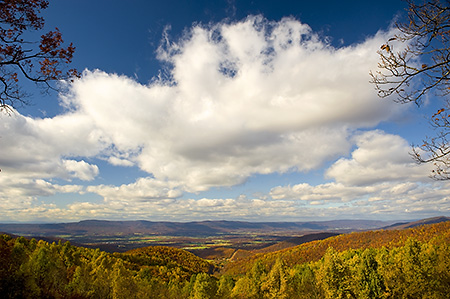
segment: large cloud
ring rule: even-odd
[[[330,210],[330,217],[345,210],[349,215],[355,211],[380,211],[368,202],[382,203],[382,185],[403,195],[430,191],[429,187],[417,188],[422,171],[412,167],[406,151],[407,145],[401,138],[376,131],[354,135],[361,128],[367,129],[389,119],[404,108],[391,102],[378,99],[369,81],[368,71],[376,68],[378,60],[376,49],[393,33],[380,33],[359,44],[336,49],[312,32],[308,26],[290,18],[271,23],[258,15],[239,22],[193,26],[184,37],[176,41],[164,39],[157,55],[168,69],[145,86],[126,76],[106,73],[99,70],[86,70],[81,79],[69,86],[69,92],[61,95],[62,104],[68,109],[64,114],[51,118],[39,119],[20,115],[2,116],[0,144],[2,148],[0,186],[10,186],[2,190],[4,201],[16,202],[7,215],[40,219],[41,215],[57,218],[114,218],[118,215],[128,218],[166,217],[170,215],[184,220],[217,217],[231,219],[254,219],[258,217],[292,217],[321,215]],[[339,159],[326,173],[333,182],[316,186],[305,184],[275,187],[269,194],[259,197],[189,199],[185,192],[200,192],[215,187],[231,186],[245,182],[251,175],[308,171],[322,167],[327,162],[348,154],[354,142],[357,147],[350,159]],[[59,179],[92,181],[100,173],[95,159],[102,159],[113,165],[137,167],[148,174],[134,182],[120,186],[104,185],[91,186],[63,185]],[[105,201],[101,203],[75,202],[65,208],[36,204],[35,197],[70,192],[99,194]],[[412,173],[412,185],[396,185],[390,183],[409,179]]]
[[[181,40],[162,45],[158,56],[171,65],[169,79],[156,79],[146,87],[129,78],[99,71],[86,71],[82,79],[72,86],[70,96],[66,96],[65,103],[92,121],[94,127],[101,131],[104,140],[110,140],[111,145],[107,154],[111,163],[127,165],[134,164],[160,180],[176,182],[189,192],[203,191],[216,186],[230,186],[244,182],[250,175],[292,171],[306,171],[319,167],[325,161],[346,153],[349,149],[348,136],[352,129],[374,125],[392,116],[396,106],[389,102],[379,100],[368,83],[368,70],[375,67],[378,57],[374,50],[382,43],[384,37],[380,35],[361,44],[337,49],[332,47],[313,34],[308,26],[290,18],[275,22],[269,22],[261,17],[250,17],[242,22],[209,26],[196,26]]]

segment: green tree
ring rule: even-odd
[[[449,261],[450,255],[448,244],[436,245],[429,243],[423,243],[410,238],[403,247],[395,248],[389,251],[385,249],[381,250],[378,254],[379,266],[379,272],[383,276],[386,289],[387,298],[447,298],[450,279]]]
[[[322,290],[319,286],[317,282],[315,270],[310,264],[302,264],[294,266],[294,273],[290,283],[292,288],[293,298],[310,299],[318,299],[324,297]]]
[[[210,276],[209,274],[205,273],[200,273],[195,276],[195,282],[193,286],[192,291],[190,295],[190,298],[195,299],[205,299],[214,298],[216,294],[217,290],[217,285],[215,279]]]
[[[282,259],[278,258],[275,262],[262,285],[261,288],[264,294],[264,298],[289,298],[291,297],[288,290],[289,280],[288,274],[286,272],[286,267]]]
[[[112,292],[112,299],[126,299],[137,298],[138,290],[138,286],[132,275],[130,271],[126,269],[124,265],[122,260],[117,259],[115,263],[112,268],[111,276]]]
[[[438,263],[440,260],[438,257],[439,253],[435,245],[420,242],[414,239],[409,239],[398,253],[402,260],[401,267],[402,275],[404,275],[406,283],[403,293],[404,296],[410,298],[442,298],[448,296],[448,284],[443,283],[446,279],[442,280],[444,273],[441,272]],[[448,248],[447,246],[447,251],[444,250],[441,252],[449,257]],[[446,292],[441,288],[445,286]],[[448,269],[447,272],[447,278],[448,276]]]
[[[260,291],[257,286],[258,285],[255,285],[251,278],[247,276],[241,276],[236,282],[231,294],[231,298],[246,299],[253,299],[262,298]]]
[[[220,298],[230,298],[232,293],[232,291],[235,285],[235,281],[233,279],[230,275],[222,275],[219,280],[218,283],[217,297]]]
[[[139,298],[144,298],[148,294],[152,294],[152,298],[181,298],[183,297],[181,288],[177,282],[172,282],[166,283],[162,280],[154,276],[152,272],[148,267],[145,267],[140,269],[136,276],[137,280],[138,288],[138,292]]]
[[[261,289],[263,281],[265,280],[267,275],[266,270],[261,260],[256,260],[253,264],[252,268],[248,271],[246,275],[237,280],[232,292],[232,297],[235,298],[253,298],[251,299],[263,298],[263,294]]]
[[[68,284],[73,294],[77,294],[82,297],[97,298],[108,298],[112,297],[112,268],[114,261],[108,254],[99,250],[91,250],[85,249],[82,253],[84,256],[80,265],[75,268],[72,281]]]
[[[324,291],[325,298],[335,299],[340,298],[357,298],[354,288],[354,283],[351,279],[354,277],[349,263],[344,256],[343,253],[349,254],[348,251],[340,254],[331,247],[326,250],[326,252],[320,263],[320,267],[318,271],[318,279]]]
[[[359,263],[357,267],[357,276],[359,292],[358,293],[358,298],[363,298],[372,299],[383,298],[386,291],[383,278],[380,274],[378,270],[379,264],[376,258],[377,254],[377,250],[370,248],[363,251]]]
[[[65,294],[65,288],[68,283],[67,276],[67,270],[60,255],[57,244],[49,244],[43,241],[39,241],[36,248],[32,253],[27,263],[23,264],[23,270],[26,277],[26,290],[42,298],[63,298]]]
[[[431,256],[432,254],[435,264],[433,268],[435,270],[432,274],[436,281],[432,284],[435,286],[436,293],[443,297],[448,296],[448,292],[450,284],[450,244],[444,243],[438,246],[434,246],[432,250],[428,249],[426,251],[432,251]]]
[[[3,235],[0,239],[0,294],[4,294],[6,297],[13,298],[25,297],[25,277],[20,269],[21,265],[27,261],[28,261],[28,243],[25,238],[21,237],[14,240],[9,236]]]

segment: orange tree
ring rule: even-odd
[[[65,68],[72,60],[75,49],[72,43],[65,47],[59,28],[45,33],[33,40],[27,38],[44,28],[44,19],[38,14],[49,6],[48,0],[0,0],[0,110],[9,111],[25,102],[26,93],[22,91],[22,80],[29,80],[47,89],[55,89],[55,83],[60,80],[66,80],[78,75],[76,70]]]

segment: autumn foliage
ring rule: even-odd
[[[0,4],[0,109],[10,110],[20,104],[26,103],[26,93],[22,91],[23,80],[28,80],[36,83],[47,89],[55,89],[55,81],[65,80],[79,76],[75,69],[66,69],[67,64],[71,63],[75,49],[72,43],[65,47],[61,32],[56,28],[31,40],[27,40],[44,28],[44,19],[38,14],[49,6],[48,0],[2,0]]]
[[[411,229],[395,230],[385,230],[348,234],[303,244],[293,248],[271,253],[255,255],[252,259],[245,259],[245,268],[241,262],[229,262],[241,270],[232,272],[233,267],[222,273],[213,272],[215,267],[207,261],[181,249],[158,246],[132,250],[125,253],[107,253],[99,250],[73,246],[68,243],[51,243],[4,235],[0,236],[0,294],[2,298],[193,298],[368,298],[448,298],[448,287],[450,283],[450,221]]]
[[[380,248],[384,247],[390,249],[404,245],[409,238],[414,238],[419,241],[423,242],[427,242],[431,240],[441,240],[446,243],[450,244],[450,222],[444,222],[432,225],[425,225],[407,229],[395,230],[379,230],[344,234],[322,240],[305,243],[295,247],[265,254],[257,254],[241,260],[228,264],[222,272],[235,275],[244,273],[250,269],[253,262],[259,260],[268,266],[275,263],[276,259],[281,259],[289,266],[310,262],[314,262],[320,260],[324,255],[328,248],[332,247],[336,251],[341,252],[346,250],[357,249]]]

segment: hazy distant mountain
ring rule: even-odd
[[[74,235],[78,234],[83,235],[114,235],[147,234],[177,236],[208,236],[222,234],[226,233],[229,234],[252,231],[257,232],[270,231],[274,232],[325,231],[349,231],[375,229],[388,226],[393,222],[365,220],[347,220],[325,221],[301,222],[255,222],[233,221],[211,221],[189,222],[185,223],[177,222],[130,221],[117,221],[88,220],[72,223],[23,224],[0,224],[0,230],[9,233],[26,236],[55,236]]]
[[[168,246],[187,249],[201,256],[211,255],[216,256],[221,255],[228,258],[231,253],[236,258],[260,252],[270,252],[295,246],[309,241],[323,239],[333,235],[359,231],[380,230],[401,230],[419,225],[437,223],[450,220],[450,217],[437,217],[404,223],[400,223],[366,220],[346,220],[299,222],[256,222],[234,221],[210,221],[188,222],[118,221],[89,220],[70,223],[22,224],[0,224],[0,231],[10,234],[45,240],[50,242],[63,241],[70,241],[73,245],[97,248],[110,252],[123,252],[135,248],[150,246]],[[230,251],[231,248],[238,251]]]
[[[385,229],[402,229],[424,224],[428,224],[437,223],[450,220],[450,218],[442,216],[420,220],[420,221],[396,223],[383,221],[365,220],[345,220],[323,221],[297,222],[256,222],[234,221],[210,221],[188,222],[187,223],[177,222],[129,221],[118,221],[88,220],[70,223],[21,224],[0,224],[0,230],[10,234],[14,234],[24,236],[61,236],[68,235],[72,236],[77,235],[91,236],[100,235],[121,235],[144,234],[174,236],[211,236],[223,234],[238,234],[244,231],[257,233],[268,232],[346,232],[362,230]]]

